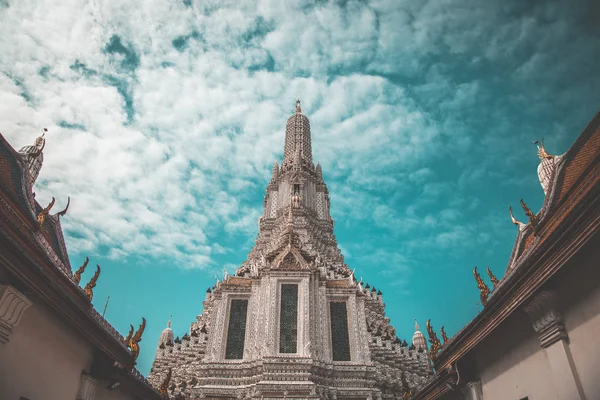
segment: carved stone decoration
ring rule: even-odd
[[[98,384],[96,379],[86,374],[82,374],[80,377],[80,381],[79,390],[76,399],[79,400],[94,400],[95,398]]]
[[[9,341],[12,331],[18,324],[25,310],[32,305],[32,302],[24,295],[11,286],[7,285],[0,285],[0,343],[6,343]]]
[[[564,338],[568,337],[563,321],[562,316],[557,310],[557,296],[555,291],[542,291],[536,295],[530,303],[524,307],[524,311],[528,314],[532,322],[534,330],[538,334],[538,338],[542,347],[546,348]]]

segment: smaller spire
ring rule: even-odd
[[[322,168],[319,162],[318,162],[315,169],[315,172],[318,180],[321,181],[323,180],[322,172]]]
[[[300,105],[300,101],[299,98],[296,102],[296,107],[295,112],[298,113],[302,113],[301,107]]]
[[[278,178],[279,172],[279,166],[277,161],[276,160],[273,166],[272,173],[272,177],[271,181],[274,182]]]
[[[172,314],[170,314],[170,319],[169,317],[168,326],[166,327],[171,328],[172,322]]]
[[[415,331],[419,331],[419,326],[417,321],[415,317],[414,321],[415,323]]]

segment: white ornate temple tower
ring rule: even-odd
[[[149,380],[157,387],[166,385],[170,394],[183,393],[189,398],[234,398],[359,399],[400,398],[411,389],[415,390],[426,382],[431,374],[427,353],[400,340],[385,315],[381,293],[357,281],[344,261],[333,232],[334,224],[330,214],[330,201],[320,165],[314,166],[312,159],[310,124],[297,101],[295,113],[287,120],[283,162],[280,168],[275,162],[271,180],[267,187],[256,244],[234,276],[227,275],[207,292],[203,312],[181,339],[165,340],[162,334]]]

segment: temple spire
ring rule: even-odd
[[[282,173],[286,170],[292,167],[297,149],[300,151],[300,157],[304,166],[309,166],[313,169],[312,158],[311,136],[309,119],[302,113],[299,100],[297,100],[295,113],[287,119],[284,151],[284,157],[282,165]]]

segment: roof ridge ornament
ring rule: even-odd
[[[82,266],[76,271],[74,275],[74,279],[77,284],[79,284],[81,280],[81,276],[89,262],[89,259],[86,255],[86,258]]]
[[[509,206],[509,212],[511,219],[512,223],[517,226],[518,226],[520,230],[523,227],[527,225],[519,221],[515,218],[512,210],[512,206]]]
[[[544,139],[542,139],[540,143],[537,139],[532,142],[536,145],[538,151],[537,152],[539,158],[542,159],[550,159],[555,157],[555,155],[549,154],[546,150],[544,144]]]
[[[443,342],[445,345],[448,341],[448,338],[446,333],[445,330],[444,326],[443,325],[440,329],[441,336],[442,336]]]
[[[499,281],[495,276],[491,270],[489,266],[487,266],[487,270],[486,268],[489,277],[493,284],[493,289],[497,289],[496,288],[499,283]]]
[[[42,228],[47,217],[50,211],[54,205],[55,203],[55,199],[53,196],[51,201],[47,207],[41,210],[37,217],[38,222],[39,224],[39,228]]]
[[[135,362],[137,359],[140,351],[139,344],[142,340],[142,336],[146,326],[146,321],[144,317],[142,317],[142,322],[139,327],[135,334],[131,337],[127,346],[131,349],[131,353]]]
[[[295,112],[298,113],[302,113],[301,107],[300,105],[300,101],[298,98],[296,101],[296,105]]]
[[[490,289],[489,288],[485,283],[477,271],[477,266],[475,266],[473,270],[473,273],[479,289],[480,291],[480,298],[482,306],[486,307],[485,306],[487,303],[488,297],[490,293]]]
[[[437,354],[441,348],[441,345],[436,333],[433,329],[431,325],[431,320],[429,319],[426,323],[427,333],[428,331],[429,340],[431,344],[430,351],[430,359],[434,362],[435,362],[437,355]]]
[[[520,203],[523,209],[529,220],[529,224],[533,227],[534,231],[536,230],[538,222],[538,218],[525,203],[522,198],[521,200],[520,198]]]
[[[87,295],[90,301],[91,302],[93,298],[93,289],[95,286],[101,271],[101,269],[99,265],[97,265],[97,269],[95,273],[91,279],[86,285],[84,289],[84,291]]]
[[[56,214],[56,215],[59,219],[60,217],[66,215],[67,212],[70,205],[70,196],[68,196],[68,201],[66,207],[61,211]]]

